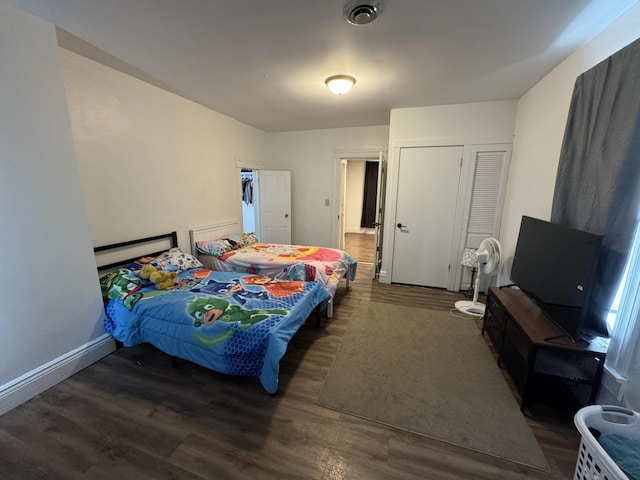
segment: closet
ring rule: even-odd
[[[241,181],[242,203],[243,232],[256,232],[256,222],[255,220],[256,216],[254,198],[254,171],[250,169],[241,169]]]
[[[388,211],[385,233],[391,243],[390,268],[385,274],[390,276],[391,282],[442,288],[457,291],[468,281],[468,272],[464,271],[460,263],[464,247],[476,248],[484,238],[499,236],[503,205],[511,153],[511,144],[462,144],[407,147],[399,148],[397,165],[394,175],[395,179],[393,208]]]
[[[240,171],[240,189],[243,231],[255,233],[260,241],[266,243],[272,243],[291,244],[291,226],[290,171],[276,171],[257,169],[250,169],[244,166]]]

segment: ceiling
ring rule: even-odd
[[[261,130],[271,132],[388,124],[391,108],[516,99],[588,39],[594,36],[639,0],[385,0],[381,16],[369,25],[352,26],[342,16],[344,0],[3,0],[59,26],[60,45],[159,86]],[[324,78],[336,74],[350,74],[358,80],[351,93],[336,97],[325,88]]]

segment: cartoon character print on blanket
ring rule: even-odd
[[[246,310],[242,307],[237,305],[231,305],[226,301],[217,297],[208,296],[204,297],[197,297],[188,304],[187,311],[189,315],[193,318],[195,327],[208,326],[212,325],[215,321],[230,322],[236,322],[238,326],[241,330],[245,330],[273,315],[287,315],[289,310],[279,309],[255,310]],[[216,335],[207,335],[199,333],[194,334],[194,339],[200,344],[207,347],[212,347],[228,341],[236,332],[234,328],[230,328]]]
[[[228,282],[218,282],[214,280],[205,280],[195,287],[190,290],[194,292],[209,294],[223,294],[230,295],[239,303],[243,305],[249,300],[253,299],[258,300],[267,300],[269,296],[266,291],[250,291],[245,289],[239,279],[234,279]]]
[[[194,294],[193,299],[187,304],[186,312],[193,320],[193,325],[196,330],[192,336],[199,345],[210,348],[229,342],[232,348],[233,342],[250,343],[257,342],[262,335],[261,322],[268,320],[263,329],[271,328],[271,324],[289,313],[286,308],[259,308],[260,304],[276,302],[277,306],[284,306],[288,301],[282,303],[281,299],[292,298],[299,294],[305,295],[304,282],[298,281],[274,281],[272,277],[257,275],[247,276],[219,281],[208,276],[202,278],[189,274],[177,280],[173,288],[166,290],[149,289],[134,291],[124,298],[124,306],[131,311],[138,302],[169,294],[173,290],[187,291]],[[229,327],[222,330],[215,328],[216,333],[210,334],[210,327],[216,322],[227,322]],[[251,329],[254,325],[257,330]]]
[[[279,298],[293,295],[296,293],[304,293],[302,288],[304,282],[300,281],[288,281],[274,282],[272,278],[270,277],[258,275],[252,275],[243,279],[246,284],[251,285],[260,285],[273,296]]]

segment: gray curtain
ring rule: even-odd
[[[364,184],[363,204],[361,218],[361,227],[370,228],[374,228],[376,220],[377,180],[378,182],[378,162],[366,161]]]
[[[640,39],[613,55],[577,78],[574,89],[559,161],[551,217],[551,221],[603,235],[603,247],[596,278],[591,310],[601,318],[605,317],[618,286],[639,219],[640,187]]]

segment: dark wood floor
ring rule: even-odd
[[[528,410],[528,420],[553,470],[550,474],[329,410],[314,404],[356,304],[370,300],[449,310],[461,294],[410,286],[378,284],[363,265],[348,291],[343,280],[337,294],[334,317],[315,329],[313,321],[304,324],[291,342],[280,368],[280,391],[275,398],[266,394],[256,379],[225,376],[183,361],[174,369],[167,357],[148,346],[122,349],[0,417],[0,479],[134,479],[139,480],[186,479],[496,479],[568,479],[572,476],[579,440],[570,413],[540,408]],[[145,360],[142,366],[135,362],[136,357]],[[495,425],[506,430],[510,425]]]

